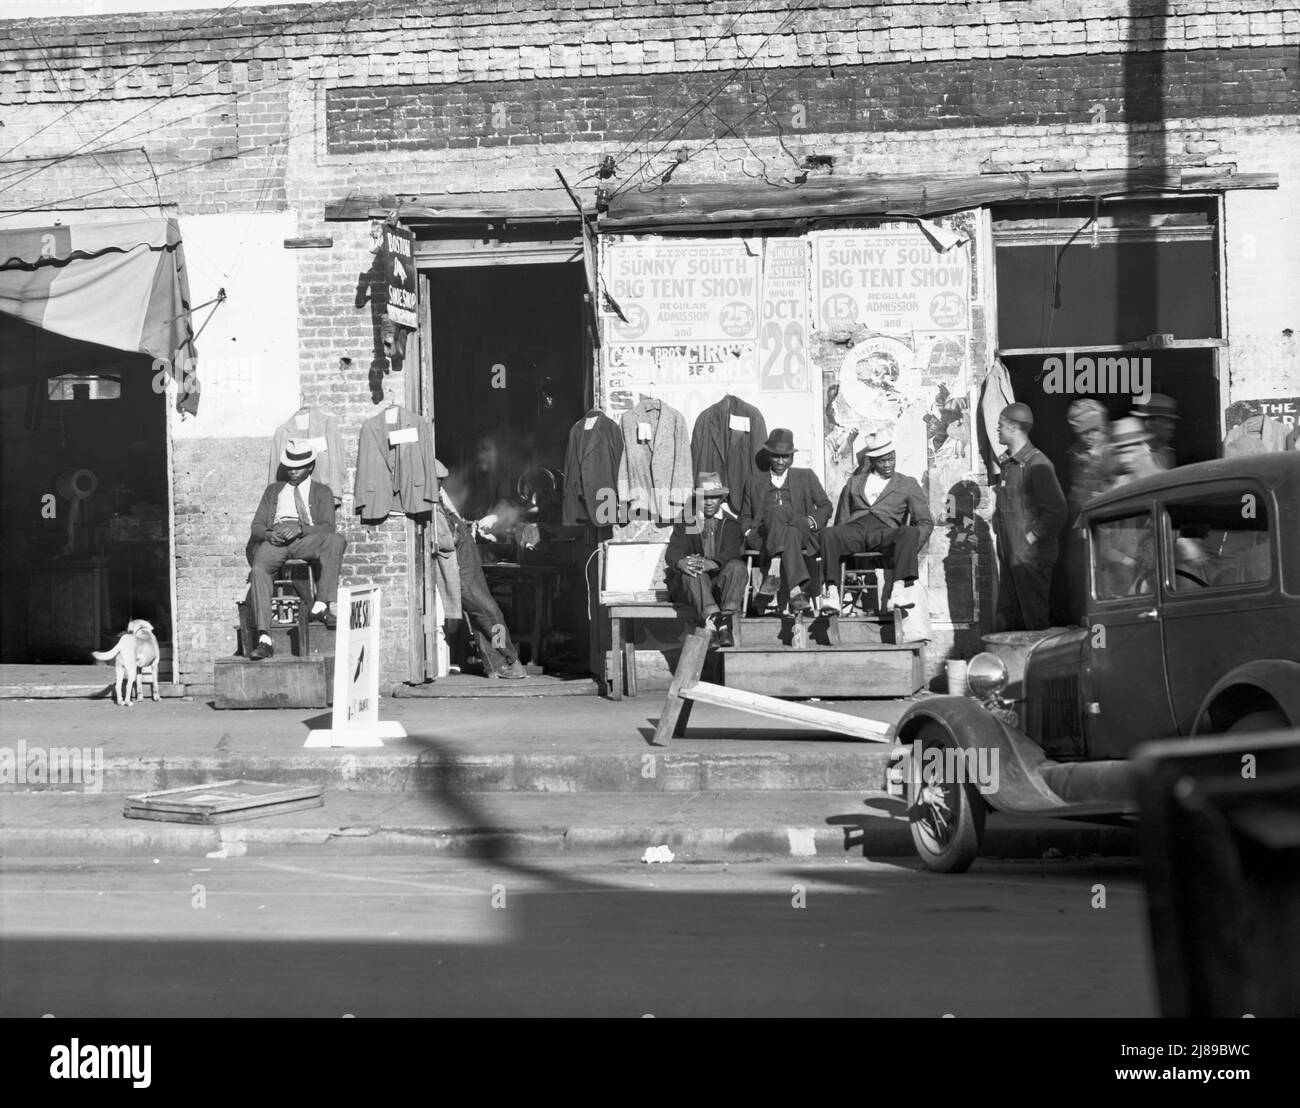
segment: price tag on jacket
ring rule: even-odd
[[[328,448],[325,436],[318,436],[300,441],[300,444],[309,446],[319,453],[327,452]]]
[[[637,441],[644,443],[650,442],[652,437],[652,430],[650,422],[639,422],[637,426]]]
[[[418,428],[413,427],[393,431],[389,431],[388,440],[390,445],[398,445],[404,443],[412,443],[418,441]]]
[[[590,416],[584,420],[584,429],[589,431],[595,427],[599,416]]]
[[[734,431],[747,433],[751,430],[749,417],[732,414],[729,417],[729,428]]]
[[[396,424],[398,417],[398,410],[394,407],[390,407],[385,412],[385,422],[388,424]]]
[[[300,430],[304,430],[308,429],[310,421],[310,414],[305,412],[295,415],[295,426]]]

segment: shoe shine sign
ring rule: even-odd
[[[335,610],[338,614],[335,649],[333,712],[330,729],[310,731],[304,747],[382,746],[382,738],[405,738],[403,725],[394,721],[380,721],[378,717],[379,691],[381,588],[372,585],[340,586]]]

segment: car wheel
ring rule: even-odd
[[[1228,729],[1228,733],[1280,730],[1287,730],[1291,725],[1283,713],[1277,709],[1268,709],[1249,713],[1234,721]]]
[[[921,766],[912,768],[908,812],[912,839],[918,854],[926,868],[936,872],[957,873],[967,870],[978,854],[985,822],[986,804],[974,783],[943,779],[946,760],[925,754],[930,749],[957,749],[956,743],[942,726],[932,723],[923,727],[916,737],[922,752]]]

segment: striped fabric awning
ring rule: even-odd
[[[197,414],[199,394],[194,372],[196,357],[191,323],[189,290],[179,227],[175,219],[142,219],[119,222],[0,230],[0,312],[61,335],[127,351],[140,352],[167,362],[179,386],[177,408],[184,413]]]

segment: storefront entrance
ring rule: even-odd
[[[108,684],[111,670],[76,677],[47,667],[91,662],[90,650],[107,648],[132,619],[149,619],[163,648],[164,679],[169,678],[172,634],[165,394],[155,389],[151,358],[67,338],[7,316],[0,316],[0,347],[5,353],[0,381],[0,437],[3,443],[3,468],[0,477],[0,575],[3,579],[3,631],[0,635],[0,662],[6,663],[4,684]],[[36,664],[46,668],[49,681],[16,671]]]
[[[589,671],[587,599],[583,568],[593,548],[584,528],[564,528],[560,519],[568,432],[591,405],[591,377],[583,311],[585,280],[580,263],[440,265],[426,270],[430,309],[431,392],[437,454],[452,473],[443,484],[465,518],[480,521],[479,552],[490,589],[499,604],[522,661],[547,673],[571,674]],[[463,624],[450,640],[452,663],[474,669],[470,638]]]

